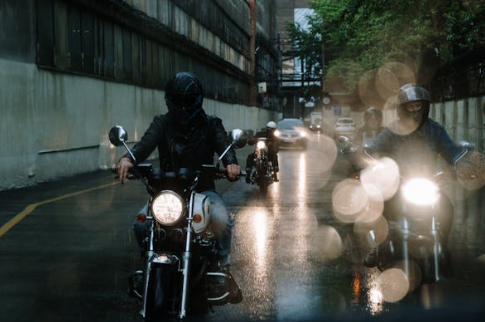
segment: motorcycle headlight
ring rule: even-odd
[[[405,199],[411,203],[418,205],[431,205],[438,201],[439,197],[439,188],[434,182],[427,179],[420,178],[416,178],[406,182],[402,188],[402,192]]]
[[[177,194],[171,191],[163,191],[156,195],[152,201],[151,208],[153,217],[155,218],[157,222],[163,225],[170,226],[174,225],[179,222],[182,218],[184,213],[184,206],[183,199]]]
[[[274,130],[276,131],[274,133],[275,137],[279,137],[281,134],[282,133],[278,130]]]
[[[266,146],[265,142],[261,141],[258,141],[257,144],[257,148],[260,150],[265,148]]]

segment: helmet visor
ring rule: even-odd
[[[428,91],[422,87],[418,86],[410,85],[409,84],[402,87],[401,88],[398,96],[398,100],[399,106],[408,102],[421,101],[430,101],[430,99]]]

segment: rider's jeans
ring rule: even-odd
[[[231,250],[231,243],[233,222],[224,201],[215,190],[207,190],[200,193],[207,195],[211,205],[210,209],[211,213],[211,228],[218,239],[217,247],[218,255],[223,256],[229,255]],[[138,244],[142,253],[145,251],[145,244],[144,242],[147,235],[148,226],[148,222],[141,223],[135,220],[133,227]],[[141,213],[147,214],[147,204],[139,211]]]

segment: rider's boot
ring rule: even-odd
[[[279,169],[276,165],[273,169],[274,171],[273,176],[274,182],[279,182],[278,176],[277,174],[279,171]]]
[[[246,168],[246,174],[245,179],[246,183],[249,183],[247,184],[251,183],[251,175],[252,169],[250,168]]]
[[[364,266],[370,268],[375,267],[379,264],[379,260],[381,256],[377,247],[374,247],[365,255],[363,263]]]
[[[278,175],[277,177],[277,172],[274,172],[273,177],[274,182],[279,182]]]
[[[142,270],[138,270],[133,273],[129,276],[129,292],[130,296],[141,299],[143,298],[143,277],[144,273]]]
[[[230,294],[230,298],[229,302],[233,304],[235,304],[240,303],[243,299],[242,291],[241,290],[235,280],[233,276],[230,272],[230,262],[229,255],[224,255],[222,256],[218,256],[218,260],[217,262],[220,269],[223,272],[230,276],[230,288],[229,290]]]

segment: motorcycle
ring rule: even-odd
[[[365,155],[366,155],[365,150],[367,145],[360,146],[354,145],[350,139],[346,136],[339,136],[336,141],[339,156],[344,160],[344,162],[347,166],[344,171],[345,176],[354,179],[359,180],[361,171],[367,166]]]
[[[389,236],[383,247],[378,247],[374,230],[370,230],[368,236],[372,246],[376,250],[377,262],[377,268],[382,271],[396,266],[402,269],[410,281],[414,282],[414,288],[421,284],[436,283],[451,275],[451,265],[448,251],[444,242],[444,237],[441,230],[442,223],[439,218],[439,211],[444,211],[444,207],[439,205],[440,199],[446,197],[440,193],[439,187],[433,179],[422,177],[417,177],[405,181],[401,186],[394,210],[399,213],[396,219],[389,221]]]
[[[255,149],[253,155],[253,167],[250,173],[246,173],[250,178],[246,181],[250,184],[254,184],[259,186],[261,192],[266,192],[269,185],[275,182],[275,174],[272,163],[269,159],[268,150],[268,146],[264,137],[259,137],[254,145],[255,145]]]
[[[185,319],[188,313],[205,313],[214,306],[241,302],[242,295],[230,272],[220,269],[216,256],[216,240],[210,225],[210,203],[206,195],[195,192],[198,182],[205,176],[217,179],[225,178],[225,173],[219,169],[219,164],[203,165],[201,170],[180,169],[176,172],[164,172],[147,163],[139,163],[132,168],[132,174],[144,184],[149,194],[147,205],[147,213],[138,215],[137,220],[148,225],[147,234],[145,239],[144,270],[135,272],[131,278],[132,283],[139,281],[141,287],[131,286],[131,292],[138,295],[142,300],[142,307],[140,313],[146,321],[156,321],[166,318]],[[124,146],[130,155],[135,159],[127,144],[127,132],[120,126],[114,126],[109,133],[109,139],[114,146]],[[246,143],[245,133],[240,130],[232,130],[232,142],[220,156],[219,162],[231,147],[242,148]]]
[[[390,268],[400,268],[408,278],[411,291],[423,284],[434,284],[452,275],[450,253],[447,247],[447,236],[442,232],[450,229],[444,229],[444,225],[451,225],[453,214],[453,206],[451,202],[441,189],[441,183],[445,183],[451,179],[443,172],[439,172],[433,175],[424,175],[427,171],[415,171],[416,175],[401,177],[395,195],[387,201],[384,207],[388,217],[389,234],[380,246],[378,240],[383,241],[378,230],[370,229],[367,234],[367,238],[371,246],[373,263],[379,270],[384,271]],[[366,182],[366,171],[372,171],[372,166],[363,170],[360,180]],[[458,159],[459,161],[470,149],[463,145],[464,151]],[[374,169],[385,168],[378,161]]]

